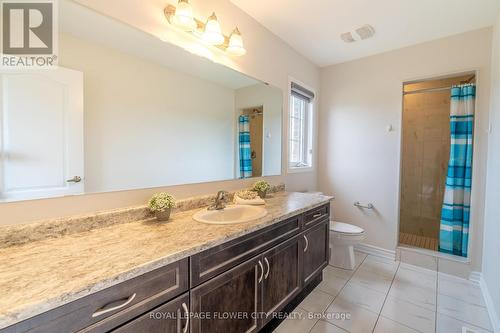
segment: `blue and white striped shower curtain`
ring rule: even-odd
[[[249,115],[240,115],[239,118],[239,151],[240,173],[240,178],[248,178],[252,177],[252,164],[251,153],[250,136],[250,132]]]
[[[473,141],[474,116],[475,100],[475,85],[471,84],[456,86],[451,89],[451,100],[450,123],[451,136],[450,157],[447,175],[445,192],[441,216],[440,236],[439,251],[447,253],[467,257],[469,230],[470,208],[470,200],[472,173]]]

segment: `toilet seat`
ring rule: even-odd
[[[339,222],[331,222],[330,225],[330,230],[336,233],[338,233],[348,235],[359,235],[364,233],[364,229],[361,228],[357,226],[345,223]]]

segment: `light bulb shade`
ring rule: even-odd
[[[243,44],[243,40],[241,34],[238,29],[237,27],[232,33],[229,39],[229,41],[228,46],[226,50],[231,54],[237,56],[241,56],[247,53],[246,52],[246,51]]]
[[[222,33],[221,28],[216,16],[215,17],[215,13],[213,13],[208,19],[205,25],[205,28],[202,37],[204,41],[212,45],[220,45],[224,43],[225,39]]]
[[[197,24],[194,18],[192,8],[188,1],[189,0],[179,0],[178,5],[175,11],[175,14],[172,19],[173,24],[185,31],[192,31],[197,28]]]

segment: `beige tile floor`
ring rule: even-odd
[[[464,326],[478,333],[492,332],[492,328],[479,286],[467,280],[383,258],[356,253],[357,266],[353,272],[329,266],[325,269],[323,282],[313,291],[274,332],[281,333],[343,333],[347,332],[358,333],[429,333],[461,333]]]

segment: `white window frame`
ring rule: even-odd
[[[315,144],[314,140],[315,120],[315,102],[317,98],[316,92],[311,88],[299,81],[289,77],[288,92],[288,103],[286,123],[287,132],[286,147],[286,161],[287,173],[291,173],[310,172],[314,170]],[[290,150],[291,118],[292,96],[292,82],[314,93],[314,97],[309,102],[309,106],[307,112],[307,122],[304,135],[307,143],[304,147],[305,153],[310,155],[308,157],[309,161],[308,165],[300,166],[292,166],[290,163]]]

